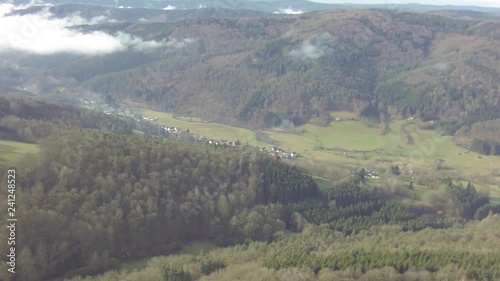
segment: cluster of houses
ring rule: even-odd
[[[141,117],[143,118],[141,119],[148,121],[157,121],[158,119],[158,117],[147,116],[145,115]]]
[[[380,174],[378,172],[374,171],[369,171],[368,173],[367,171],[366,178],[380,179],[378,178],[380,178]]]
[[[158,119],[158,117],[154,117],[145,115],[142,115],[138,113],[134,113],[129,116],[132,118],[136,121],[140,122],[141,121],[151,121],[151,122],[159,120]]]
[[[294,159],[299,157],[298,153],[294,152],[288,152],[276,146],[274,146],[268,151],[268,149],[264,147],[258,149],[262,152],[269,152],[271,155],[276,157],[283,158],[289,158]]]
[[[81,103],[89,105],[92,104],[96,104],[96,102],[92,100],[89,100],[81,98],[80,101]]]
[[[195,142],[196,141],[208,144],[210,145],[228,147],[236,147],[240,145],[241,143],[238,141],[219,140],[213,140],[205,138],[205,137],[198,136],[196,137],[195,138]]]
[[[79,101],[83,107],[99,111],[104,113],[108,115],[115,115],[124,116],[125,114],[122,110],[118,108],[101,102],[102,101],[98,101],[87,99],[81,98]]]
[[[183,132],[180,128],[176,127],[161,126],[161,130],[162,129],[170,134],[177,135],[181,134]],[[189,130],[186,131],[189,132]]]
[[[196,136],[194,139],[195,141],[203,143],[210,145],[224,147],[237,147],[241,145],[242,144],[238,141],[218,140],[212,140],[205,137],[200,136]],[[257,147],[258,150],[265,153],[268,153],[273,156],[279,158],[283,158],[294,159],[299,157],[298,153],[294,152],[288,152],[278,147],[274,146],[269,151],[267,148],[263,147]]]
[[[155,117],[141,114],[132,109],[127,109],[123,110],[101,102],[87,99],[80,99],[80,102],[86,107],[103,112],[110,115],[128,116],[137,122],[146,121],[153,122],[158,121],[158,117]],[[257,147],[261,152],[268,153],[273,156],[279,158],[283,158],[294,159],[300,156],[295,152],[288,152],[274,145],[270,150],[264,147]],[[195,141],[201,142],[210,145],[225,147],[236,147],[241,145],[240,141],[217,140],[209,139],[202,136],[194,136]],[[161,129],[173,136],[179,137],[184,131],[178,127],[160,126]],[[337,117],[337,121],[341,121],[341,119]],[[189,128],[185,132],[189,133]]]

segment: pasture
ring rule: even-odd
[[[159,118],[155,123],[171,127],[179,127],[183,130],[189,129],[192,134],[206,137],[210,139],[217,139],[219,140],[224,139],[230,141],[234,141],[238,140],[242,143],[247,143],[254,146],[265,146],[265,143],[257,140],[254,132],[250,130],[221,124],[204,121],[198,118],[182,117],[173,117],[171,113],[166,113],[149,110],[144,110],[142,114]]]
[[[269,137],[283,149],[299,153],[301,163],[313,165],[317,164],[380,168],[387,170],[392,165],[399,165],[404,173],[415,169],[423,173],[428,172],[445,171],[462,180],[471,181],[483,192],[489,192],[493,200],[500,200],[500,157],[484,156],[471,152],[454,144],[452,136],[443,136],[434,131],[419,129],[415,121],[403,120],[390,121],[386,134],[380,134],[378,128],[371,128],[356,119],[354,114],[347,112],[332,112],[331,116],[341,120],[331,122],[329,126],[322,127],[311,124],[295,127],[292,134],[283,128],[271,129],[264,131]],[[177,126],[183,129],[189,129],[192,134],[204,136],[213,139],[226,139],[232,141],[239,140],[250,145],[270,147],[270,145],[258,140],[254,132],[248,129],[233,127],[226,125],[204,121],[200,119],[187,117],[174,117],[170,114],[145,109],[142,114],[158,117],[156,123],[169,126]],[[406,131],[412,138],[413,144],[406,143],[401,137],[400,128],[404,125]]]
[[[37,145],[12,141],[0,140],[0,165],[13,165],[17,163],[21,158],[27,154],[35,154],[39,152],[39,148]]]

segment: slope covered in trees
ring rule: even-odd
[[[433,231],[461,225],[463,221],[480,220],[500,211],[499,207],[492,204],[470,184],[465,188],[450,181],[446,182],[444,193],[434,194],[435,209],[424,210],[393,201],[383,192],[366,188],[363,171],[350,181],[320,190],[314,180],[297,169],[250,146],[233,147],[213,146],[187,140],[133,135],[128,123],[124,120],[82,109],[32,100],[0,98],[2,135],[40,144],[40,153],[23,162],[23,167],[19,168],[16,192],[17,221],[17,258],[22,267],[16,275],[7,274],[5,261],[0,267],[2,280],[33,281],[66,276],[93,275],[118,266],[123,260],[172,253],[184,243],[194,241],[210,241],[221,246],[240,244],[248,245],[250,241],[279,242],[269,255],[263,257],[262,267],[284,270],[293,267],[304,267],[315,273],[321,270],[341,271],[351,267],[364,272],[390,266],[402,275],[416,266],[419,270],[439,271],[454,263],[471,277],[477,279],[497,278],[496,255],[489,253],[463,251],[443,253],[407,248],[396,253],[380,249],[350,250],[311,257],[311,248],[303,249],[304,244],[298,244],[298,248],[290,247],[295,233],[314,228],[344,238],[389,224],[401,230],[401,234]],[[177,267],[163,266],[161,275],[164,280],[195,280],[197,276]],[[200,272],[209,277],[226,268],[227,260],[210,259],[200,264]],[[6,203],[7,188],[1,188],[0,201]],[[314,248],[314,238],[301,242]],[[8,229],[1,228],[0,238],[8,236]],[[8,244],[2,243],[0,251],[7,251]],[[436,211],[442,212],[445,219],[437,218]],[[7,182],[5,174],[1,185]]]
[[[498,250],[500,246],[496,230],[500,225],[500,216],[491,216],[480,222],[471,222],[459,227],[444,229],[427,229],[417,232],[402,232],[399,226],[381,226],[352,235],[347,235],[333,231],[323,226],[306,225],[301,233],[292,235],[270,244],[255,242],[198,254],[186,254],[152,258],[147,266],[136,271],[110,271],[98,277],[80,277],[68,279],[72,281],[145,280],[157,281],[174,280],[225,281],[240,280],[244,281],[257,280],[293,280],[316,281],[344,280],[349,281],[359,280],[368,281],[413,281],[426,280],[430,281],[453,280],[499,280],[498,271]],[[202,273],[202,266],[210,262],[222,262],[225,267],[207,276]],[[189,279],[167,279],[174,275],[181,277],[189,276]]]
[[[113,116],[92,110],[80,108],[69,105],[57,104],[35,99],[23,99],[0,96],[0,139],[32,143],[36,143],[41,140],[52,135],[61,133],[68,129],[74,128],[85,129],[94,129],[126,135],[132,135],[134,129],[141,131],[148,135],[162,135],[166,136],[163,130],[159,130],[159,126],[146,122],[136,122],[132,118]]]
[[[93,70],[87,67],[86,74],[78,77],[92,77],[81,84],[84,89],[143,102],[157,109],[198,116],[227,123],[234,122],[247,126],[272,126],[286,119],[296,123],[307,122],[310,118],[322,116],[335,109],[355,110],[368,116],[379,116],[380,112],[386,112],[394,116],[416,115],[425,120],[437,120],[448,132],[454,132],[463,125],[470,125],[480,121],[498,118],[498,89],[496,83],[500,70],[498,66],[499,44],[499,21],[473,21],[454,19],[429,14],[365,10],[333,10],[295,16],[248,19],[222,18],[193,20],[170,24],[146,23],[128,24],[120,28],[147,39],[175,38],[179,41],[189,39],[189,43],[180,49],[168,50],[160,60],[144,65],[93,77]],[[87,60],[82,60],[81,65],[87,65]],[[108,27],[100,26],[91,29]]]
[[[32,161],[31,167],[23,167],[17,187],[17,204],[23,207],[18,211],[19,253],[18,260],[24,266],[19,275],[3,276],[9,280],[41,280],[62,275],[92,274],[112,266],[116,260],[129,251],[136,257],[166,253],[173,250],[182,242],[200,239],[214,239],[223,245],[241,242],[247,238],[268,241],[273,240],[273,233],[284,229],[282,202],[292,201],[317,195],[317,185],[311,178],[252,149],[245,151],[235,148],[216,148],[206,145],[153,138],[149,139],[96,132],[67,129],[41,141],[40,159]],[[1,246],[2,252],[6,252],[6,244]],[[2,229],[2,238],[7,232]]]

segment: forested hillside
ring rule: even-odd
[[[114,21],[137,22],[141,20],[143,21],[147,19],[156,22],[174,22],[192,19],[227,17],[261,17],[266,15],[266,13],[253,10],[249,10],[241,9],[237,10],[212,7],[203,9],[173,10],[166,10],[146,8],[125,8],[122,4],[122,8],[115,6],[103,6],[101,1],[89,4],[73,3],[69,3],[52,6],[47,10],[57,17],[62,18],[74,15],[76,13],[81,16],[89,19],[106,15],[110,20]],[[22,9],[13,13],[15,15],[22,15],[36,12],[44,9],[44,6],[33,6],[26,9]]]
[[[132,255],[136,258],[173,253],[184,243],[191,241],[208,240],[222,246],[252,241],[274,241],[289,231],[301,231],[309,223],[350,234],[387,224],[397,225],[404,231],[417,231],[427,228],[448,228],[461,220],[445,220],[434,218],[432,210],[414,210],[403,204],[389,200],[386,194],[362,189],[359,185],[363,179],[362,174],[351,181],[321,192],[311,177],[253,148],[216,147],[198,143],[138,136],[127,136],[96,131],[67,128],[63,131],[58,131],[40,141],[41,153],[20,171],[16,191],[17,205],[22,206],[17,213],[18,223],[18,260],[23,266],[18,275],[6,275],[4,280],[45,280],[52,277],[96,274],[119,265],[122,260]],[[491,255],[449,254],[414,252],[402,263],[399,254],[369,251],[356,253],[363,261],[353,260],[339,254],[335,259],[310,258],[301,251],[277,256],[263,263],[269,268],[306,267],[316,270],[326,268],[341,270],[361,262],[365,269],[393,266],[402,274],[409,269],[409,264],[431,271],[437,270],[452,262],[469,271],[471,277],[480,279],[496,276],[494,265],[490,265]],[[489,205],[489,199],[478,194],[470,184],[466,189],[449,182],[448,195],[454,202],[446,218],[483,219],[489,214],[500,212],[499,206]],[[470,259],[485,259],[486,265],[477,266],[469,263]],[[377,263],[373,257],[382,255],[385,259]],[[0,233],[4,238],[8,230],[1,229]]]
[[[223,281],[244,280],[270,280],[285,281],[289,280],[322,281],[341,280],[352,281],[356,280],[371,281],[402,281],[483,280],[499,280],[498,269],[498,249],[500,245],[496,230],[500,225],[500,216],[491,216],[480,222],[472,222],[463,226],[444,230],[428,229],[417,232],[404,232],[397,226],[381,226],[352,235],[346,235],[332,231],[323,226],[306,225],[300,234],[292,235],[272,244],[252,243],[200,253],[188,253],[151,259],[146,267],[132,271],[110,271],[98,277],[80,277],[68,279],[72,281],[145,280],[155,281],[176,280]],[[224,267],[208,275],[204,274],[202,270],[205,263],[224,263]]]
[[[241,242],[246,238],[268,241],[273,240],[273,234],[285,228],[282,204],[318,195],[317,185],[311,178],[252,149],[245,151],[235,148],[216,148],[201,144],[123,136],[96,132],[67,129],[41,141],[40,160],[33,159],[31,167],[23,167],[17,187],[17,204],[23,207],[18,211],[19,225],[19,263],[23,265],[22,273],[10,280],[41,280],[66,274],[92,274],[112,266],[114,260],[131,251],[135,257],[168,253],[176,248],[179,243],[199,239],[215,239],[222,244]],[[1,246],[2,252],[6,252],[6,244]],[[1,229],[3,238],[6,234],[5,229]]]
[[[498,45],[500,25],[499,21],[477,21],[452,19],[436,15],[370,10],[331,10],[295,16],[279,16],[254,19],[200,19],[167,24],[143,23],[85,27],[91,30],[102,29],[112,32],[123,30],[149,40],[173,39],[186,43],[180,48],[163,53],[162,58],[139,66],[123,65],[125,61],[136,59],[136,55],[83,59],[72,65],[70,72],[61,67],[50,70],[51,76],[60,77],[64,72],[81,82],[81,88],[103,94],[110,94],[118,98],[139,101],[161,110],[197,116],[225,123],[236,122],[243,126],[260,127],[279,125],[283,119],[292,120],[297,124],[307,122],[310,118],[325,116],[331,110],[353,110],[365,116],[376,118],[388,112],[393,117],[417,116],[425,120],[437,120],[447,132],[454,132],[462,126],[499,117],[498,85],[500,44]],[[112,65],[119,60],[126,70],[109,69],[104,74],[100,64]],[[37,85],[46,83],[34,78],[29,82]]]
[[[76,11],[89,20],[88,24],[72,26],[71,30],[87,33],[103,32],[125,40],[130,34],[136,42],[144,39],[142,47],[120,49],[107,55],[93,56],[32,56],[8,57],[2,67],[6,72],[0,88],[20,88],[36,93],[72,96],[93,93],[110,96],[121,101],[134,101],[157,110],[199,117],[212,121],[252,128],[274,127],[291,121],[296,125],[307,123],[312,119],[329,121],[329,111],[346,110],[374,120],[387,117],[402,118],[414,116],[424,121],[432,121],[442,132],[452,134],[464,126],[499,118],[500,104],[498,96],[500,21],[495,19],[461,19],[433,14],[380,10],[342,9],[314,12],[297,15],[265,15],[258,12],[211,9],[169,11],[125,9],[93,6],[63,5],[48,9],[56,17],[69,17]],[[122,21],[105,23],[94,19],[103,12],[110,21],[115,17]],[[27,9],[16,13],[36,13]]]
[[[148,135],[157,135],[168,136],[163,130],[159,130],[159,126],[145,122],[136,122],[132,118],[113,116],[99,112],[67,105],[51,103],[35,99],[23,99],[0,96],[0,139],[31,143],[35,143],[47,137],[64,132],[64,131],[72,128],[87,129],[94,129],[112,132],[125,135],[132,135],[134,130],[140,131]]]

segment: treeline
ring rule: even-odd
[[[418,270],[425,270],[431,272],[435,272],[450,264],[455,264],[460,268],[466,270],[467,274],[467,278],[478,280],[491,280],[500,278],[500,264],[498,260],[500,257],[499,253],[485,253],[487,254],[463,252],[459,253],[449,252],[421,251],[417,250],[409,251],[399,251],[395,252],[389,251],[360,250],[344,251],[331,255],[325,256],[303,253],[290,253],[285,251],[271,256],[264,263],[265,266],[273,269],[279,269],[293,267],[307,267],[317,272],[325,268],[335,271],[349,269],[359,270],[364,273],[369,270],[387,267],[393,267],[401,274],[406,272],[411,268]]]
[[[141,131],[147,135],[168,137],[168,135],[156,125],[146,122],[136,122],[131,118],[125,117],[121,118],[103,113],[87,109],[79,108],[69,105],[57,104],[35,99],[24,99],[5,97],[0,96],[0,139],[34,143],[49,136],[63,132],[69,128],[90,129],[94,129],[127,135],[132,135],[135,130]]]
[[[298,227],[294,214],[298,212],[307,222],[315,224],[327,224],[333,229],[348,234],[369,228],[375,225],[394,224],[400,225],[406,230],[416,231],[429,226],[442,227],[437,223],[432,223],[420,218],[406,206],[400,203],[388,201],[388,199],[374,191],[367,190],[359,186],[359,181],[354,180],[349,182],[340,184],[329,189],[323,192],[321,196],[314,199],[306,200],[296,203],[287,205],[289,221],[292,227]]]
[[[74,107],[74,106],[50,103],[44,101],[32,99],[23,99],[9,98],[0,96],[0,117],[4,118],[13,117],[24,120],[29,120],[42,121],[59,125],[81,128],[90,128],[94,129],[107,130],[122,134],[132,134],[132,128],[123,120],[98,112]]]
[[[263,265],[269,268],[285,270],[295,268],[306,268],[315,273],[319,280],[334,280],[343,278],[350,280],[441,280],[454,276],[452,280],[500,280],[499,262],[500,256],[497,250],[499,246],[495,228],[500,224],[499,215],[490,215],[481,222],[476,221],[465,224],[456,223],[454,228],[436,229],[429,228],[416,232],[406,232],[399,226],[381,226],[361,231],[354,235],[339,234],[324,226],[306,226],[300,235],[293,235],[273,244],[271,252],[267,254]],[[380,270],[388,267],[393,268],[394,274],[383,274]],[[371,277],[365,278],[365,273]],[[326,278],[325,274],[331,278]]]
[[[499,156],[500,154],[500,142],[484,140],[477,138],[475,138],[472,142],[470,147],[470,151],[471,150],[480,154],[487,155]]]
[[[119,259],[127,253],[135,257],[164,254],[171,252],[183,242],[202,239],[213,239],[223,245],[242,242],[246,239],[270,241],[274,239],[274,233],[285,229],[284,212],[281,202],[294,201],[317,194],[317,185],[311,178],[303,175],[295,168],[289,167],[250,148],[224,149],[196,143],[172,141],[160,138],[147,138],[136,136],[126,136],[89,130],[69,129],[46,138],[40,142],[41,150],[39,159],[35,159],[21,171],[17,185],[17,204],[23,207],[18,210],[18,262],[23,265],[17,275],[4,275],[6,262],[2,262],[2,280],[46,280],[52,277],[94,274],[116,265]],[[7,232],[3,228],[0,232],[4,238]],[[1,246],[2,252],[6,252],[6,244]]]
[[[475,280],[500,280],[498,268],[499,254],[497,250],[500,246],[497,230],[500,226],[500,216],[492,215],[481,221],[475,221],[464,224],[457,223],[456,227],[444,229],[426,229],[418,232],[402,231],[400,226],[379,226],[351,235],[346,235],[330,229],[324,225],[305,225],[301,233],[281,236],[279,240],[271,243],[251,242],[231,247],[222,248],[202,253],[164,256],[151,259],[146,267],[128,272],[109,271],[99,277],[77,277],[69,280],[74,281],[145,280],[156,281],[173,280],[165,278],[177,277],[181,280],[231,281],[236,280],[289,280],[296,278],[305,281],[355,280],[368,281],[410,281]],[[204,272],[214,268],[219,268],[217,273],[206,276]]]
[[[459,216],[465,219],[482,219],[486,217],[490,212],[495,213],[499,213],[500,209],[500,205],[496,205],[490,204],[489,197],[479,195],[476,190],[470,182],[465,188],[461,185],[454,184],[450,181],[448,184],[449,189],[449,193],[456,209],[457,209]]]
[[[471,125],[466,125],[461,128],[455,134],[455,141],[460,143],[466,147],[468,144],[469,149],[478,153],[485,155],[500,155],[500,119],[493,119],[495,120],[490,120],[476,123]]]

